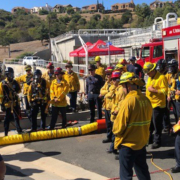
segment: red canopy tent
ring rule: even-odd
[[[80,47],[77,49],[69,53],[69,56],[72,57],[79,57],[79,52],[84,49],[82,45],[81,47]],[[87,47],[88,47],[92,45],[92,43],[88,42],[86,43]]]
[[[104,41],[100,40],[99,40],[91,46],[90,45],[87,49],[88,53],[88,57],[101,56],[109,55],[109,54],[111,55],[124,54],[124,49],[115,47],[116,46],[111,45],[107,45]],[[86,57],[86,53],[83,47],[79,52],[78,55],[79,53],[79,57]]]

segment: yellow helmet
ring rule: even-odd
[[[96,61],[94,62],[99,62],[101,60],[100,56],[96,56],[94,60]]]
[[[119,84],[127,83],[128,82],[132,84],[136,84],[138,86],[144,86],[145,84],[145,82],[132,72],[127,72],[123,73],[120,79],[120,83]]]
[[[146,62],[143,67],[143,72],[146,74],[152,71],[156,68],[156,64],[155,63],[147,62]]]
[[[125,67],[121,64],[117,64],[115,67],[115,70],[124,68]]]
[[[119,60],[119,64],[123,64],[124,65],[128,64],[126,60],[122,58]]]
[[[31,70],[33,68],[29,65],[26,65],[25,67],[25,71]]]

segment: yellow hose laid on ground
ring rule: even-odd
[[[33,141],[45,140],[49,139],[53,139],[67,137],[82,135],[87,134],[91,132],[96,131],[98,128],[98,123],[96,122],[89,124],[79,127],[70,128],[64,129],[51,130],[35,132],[22,134],[20,135],[13,135],[2,137],[0,137],[0,146],[5,145],[21,143]]]

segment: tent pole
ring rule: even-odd
[[[111,60],[110,51],[110,36],[108,36],[108,64],[110,67],[110,58]]]
[[[78,36],[81,43],[86,53],[86,58],[85,56],[86,64],[86,75],[88,75],[88,53],[87,46],[83,39],[82,39],[80,35]]]

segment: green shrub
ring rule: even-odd
[[[32,56],[33,54],[33,52],[26,52],[24,53],[23,53],[15,58],[18,59],[23,59],[25,55],[26,56]]]

